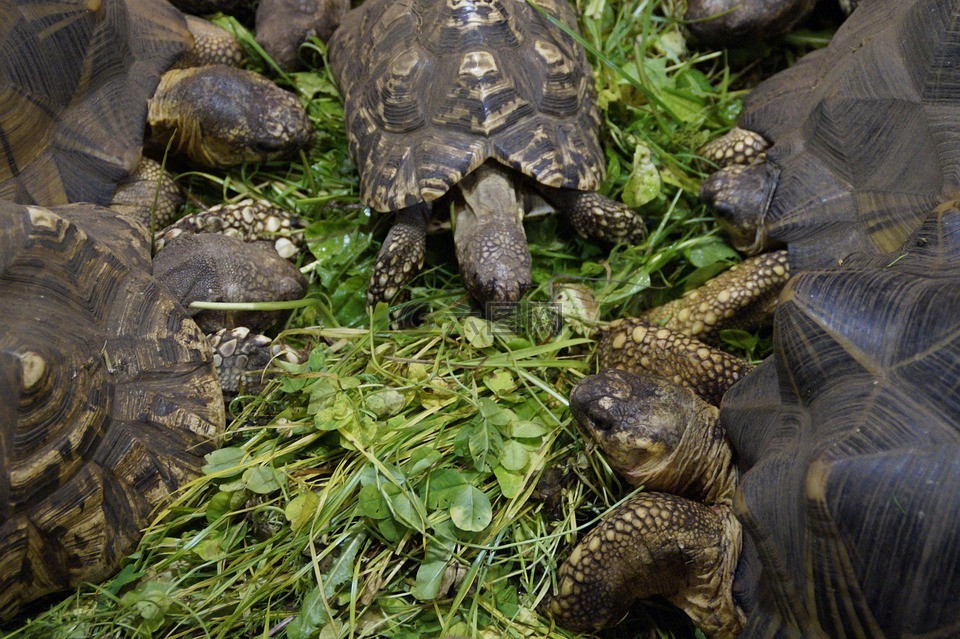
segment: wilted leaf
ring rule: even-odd
[[[378,419],[383,420],[393,416],[401,412],[406,404],[406,399],[404,395],[398,391],[391,389],[387,389],[368,395],[364,398],[364,406],[376,415]]]
[[[492,346],[494,342],[494,336],[492,324],[479,317],[469,316],[464,319],[463,326],[463,335],[469,344],[475,348],[486,348]]]
[[[484,377],[483,382],[494,394],[500,396],[511,392],[517,388],[516,383],[512,375],[507,371],[499,369]]]
[[[314,491],[309,491],[299,495],[292,500],[285,509],[285,515],[294,531],[298,531],[310,522],[318,507],[320,502],[318,495]]]
[[[661,192],[662,182],[657,168],[653,163],[651,151],[648,147],[642,144],[638,144],[635,148],[631,173],[623,192],[623,200],[628,206],[636,208],[642,206],[655,199]]]

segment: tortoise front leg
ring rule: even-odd
[[[214,365],[225,397],[229,398],[242,393],[253,394],[262,392],[269,381],[277,375],[276,370],[270,370],[274,361],[281,360],[290,363],[298,363],[303,360],[304,354],[272,338],[251,331],[244,326],[231,329],[222,329],[206,336],[213,352]]]
[[[582,237],[612,243],[639,244],[646,236],[646,227],[639,215],[629,207],[622,203],[595,192],[563,188],[553,188],[537,185],[538,189],[545,200],[559,212],[565,215],[575,229]]]
[[[781,290],[789,277],[787,251],[777,251],[752,258],[732,267],[686,295],[665,305],[650,309],[637,318],[621,318],[608,324],[600,334],[596,355],[600,370],[614,368],[636,372],[648,371],[663,376],[695,392],[709,402],[718,405],[727,389],[753,369],[749,363],[714,346],[719,340],[720,331],[725,328],[754,330],[771,317]]]
[[[395,221],[381,247],[372,274],[367,293],[367,305],[373,307],[380,302],[391,303],[421,269],[425,258],[427,227],[432,208],[426,203],[420,203],[397,211]]]
[[[778,250],[762,254],[735,265],[677,299],[646,311],[640,316],[646,321],[684,334],[710,344],[718,344],[720,331],[724,329],[737,329],[752,331],[771,319],[780,293],[790,276],[787,250]]]
[[[686,612],[697,626],[713,639],[733,639],[743,628],[746,616],[733,600],[733,581],[741,546],[741,527],[727,504],[708,505],[666,493],[640,493],[624,504],[590,532],[573,551],[558,573],[559,593],[548,603],[548,610],[560,627],[580,632],[588,632],[612,625],[627,613],[635,600],[661,595]]]

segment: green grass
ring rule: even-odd
[[[556,335],[531,320],[506,333],[476,316],[456,272],[449,237],[432,237],[425,272],[414,284],[409,303],[422,320],[416,330],[392,331],[385,312],[368,317],[362,298],[377,249],[389,222],[358,204],[357,176],[348,156],[339,94],[323,69],[284,77],[301,95],[318,127],[316,145],[295,162],[246,167],[222,177],[198,173],[180,177],[198,203],[257,197],[275,202],[311,220],[302,268],[310,280],[309,303],[294,312],[283,335],[311,350],[308,361],[289,370],[264,397],[240,397],[230,405],[236,418],[203,474],[161,513],[116,577],[102,584],[83,586],[63,600],[5,628],[8,637],[322,638],[376,636],[404,639],[448,635],[496,637],[568,637],[535,611],[551,590],[557,566],[579,536],[629,492],[573,426],[565,404],[568,391],[589,369],[590,339],[568,320]],[[593,0],[579,7],[585,41],[596,69],[609,174],[602,190],[637,207],[649,224],[649,237],[641,246],[603,248],[579,239],[554,217],[531,222],[528,231],[535,264],[531,310],[543,309],[560,285],[575,281],[595,294],[604,321],[668,299],[736,259],[695,197],[706,168],[695,157],[695,148],[733,125],[752,66],[732,72],[725,54],[686,50],[671,1]],[[663,607],[641,608],[623,632],[635,636],[692,636],[692,630]],[[781,63],[808,43],[801,42],[772,53]]]

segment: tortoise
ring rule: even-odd
[[[85,203],[49,209],[0,201],[0,300],[9,311],[0,322],[0,374],[6,382],[0,387],[0,433],[5,443],[0,453],[0,619],[14,615],[22,604],[46,594],[107,576],[135,543],[154,509],[167,501],[177,487],[198,474],[204,453],[211,451],[224,424],[224,398],[261,389],[269,363],[278,356],[289,359],[290,351],[250,329],[263,329],[274,322],[277,314],[247,312],[240,315],[184,308],[193,300],[234,301],[301,298],[306,286],[302,273],[265,242],[248,242],[224,233],[181,233],[168,240],[151,265],[149,235],[137,218]]]
[[[150,119],[151,136],[167,136],[176,128],[174,147],[189,152],[194,161],[216,166],[281,156],[306,144],[312,135],[309,120],[296,97],[259,75],[221,65],[171,70],[161,78],[192,41],[184,16],[163,0],[103,0],[82,6],[51,2],[36,3],[23,1],[3,3],[0,18],[8,28],[0,42],[0,92],[6,106],[0,118],[0,130],[4,138],[4,161],[0,166],[0,198],[26,203],[53,205],[79,201],[107,205],[117,183],[136,168],[141,152],[145,122]],[[206,135],[220,130],[226,137],[202,143],[190,134],[199,131]],[[210,106],[217,111],[212,117],[207,115]],[[166,140],[154,143],[166,149]]]
[[[570,398],[575,417],[611,455],[611,466],[629,471],[631,480],[650,489],[631,498],[585,538],[559,573],[560,593],[550,607],[559,624],[574,629],[589,630],[614,622],[629,608],[634,596],[664,595],[685,609],[710,637],[807,637],[951,637],[960,625],[960,601],[954,596],[960,581],[960,510],[955,499],[960,486],[960,323],[960,209],[952,201],[935,210],[907,240],[901,250],[890,254],[862,253],[846,257],[842,265],[799,273],[788,283],[776,312],[773,355],[727,392],[719,411],[663,377],[610,370],[582,381]]]
[[[704,150],[706,155],[719,163],[734,162],[703,181],[699,194],[716,210],[735,247],[750,254],[779,246],[787,246],[793,271],[826,266],[853,252],[889,252],[897,249],[931,209],[955,193],[960,179],[960,155],[954,152],[960,131],[955,115],[956,87],[960,79],[956,63],[958,3],[954,0],[877,0],[855,11],[836,33],[828,47],[804,56],[796,65],[764,81],[748,95],[737,128]]]
[[[0,497],[0,619],[12,616],[26,602],[73,585],[105,578],[134,546],[155,508],[168,500],[177,487],[199,474],[204,454],[213,449],[224,426],[224,404],[208,340],[173,297],[149,273],[149,246],[139,222],[87,204],[49,209],[0,201],[0,296],[4,306],[0,328]]]
[[[531,259],[522,223],[526,207],[524,194],[535,192],[556,209],[564,212],[580,235],[609,242],[639,242],[644,233],[643,221],[628,207],[595,192],[603,178],[605,163],[598,137],[599,122],[591,72],[582,48],[550,20],[557,20],[576,33],[576,15],[564,0],[537,3],[550,19],[526,3],[497,0],[418,0],[408,3],[373,0],[349,12],[329,42],[330,65],[343,94],[350,152],[360,172],[361,201],[378,211],[394,211],[396,220],[381,247],[367,293],[368,304],[392,301],[423,265],[428,219],[451,198],[456,206],[454,237],[460,269],[467,289],[481,303],[513,303],[531,283]]]

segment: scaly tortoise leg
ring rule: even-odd
[[[560,627],[579,632],[589,632],[613,625],[625,616],[634,600],[662,596],[687,613],[696,625],[713,639],[734,639],[743,628],[745,616],[732,599],[732,583],[741,542],[741,527],[729,506],[704,504],[670,494],[650,492],[637,494],[590,532],[574,550],[558,572],[559,594],[550,601],[548,610]]]
[[[157,162],[142,155],[136,170],[119,184],[110,202],[110,208],[138,220],[149,231],[166,227],[175,220],[184,202],[185,197],[171,175]]]
[[[653,373],[664,377],[679,385],[691,390],[711,404],[718,405],[727,389],[753,369],[752,365],[742,359],[676,331],[655,325],[638,318],[623,318],[608,325],[601,334],[596,356],[599,370],[617,369],[640,373]]]
[[[230,329],[222,329],[207,336],[214,355],[214,363],[223,392],[228,396],[234,396],[242,393],[253,394],[261,392],[273,375],[268,370],[271,363],[278,358],[293,364],[302,360],[302,354],[264,335],[251,332],[246,326]]]
[[[565,215],[579,235],[585,238],[611,243],[639,244],[646,236],[646,228],[642,219],[634,210],[622,203],[595,192],[561,188],[552,188],[537,184],[538,190],[546,201],[558,211]]]
[[[699,155],[712,162],[720,168],[736,165],[749,165],[766,160],[766,150],[770,147],[770,143],[758,133],[739,127],[735,127],[725,134],[701,147],[698,151]]]
[[[789,276],[786,251],[777,251],[746,260],[714,278],[701,287],[668,304],[651,310],[638,318],[623,318],[610,323],[600,334],[596,355],[599,370],[615,368],[637,372],[648,371],[668,378],[676,383],[689,388],[709,402],[718,405],[723,395],[730,386],[752,370],[751,364],[704,341],[716,343],[722,328],[735,327],[753,330],[772,313],[779,293]]]
[[[641,316],[646,321],[684,334],[710,344],[718,343],[720,330],[735,328],[750,331],[755,330],[771,317],[780,292],[790,276],[787,250],[779,250],[766,253],[737,264],[676,300],[644,312]]]
[[[272,242],[279,256],[286,259],[294,258],[303,247],[303,237],[306,224],[301,217],[268,202],[246,199],[239,202],[214,206],[209,209],[185,216],[160,231],[155,238],[155,251],[160,252],[166,244],[183,234],[196,234],[215,233],[231,236],[246,242],[266,241]]]
[[[399,301],[398,296],[412,279],[422,268],[426,251],[427,227],[432,208],[426,203],[420,203],[397,211],[395,221],[383,243],[377,257],[367,292],[367,306],[374,307],[379,302],[389,303]]]

